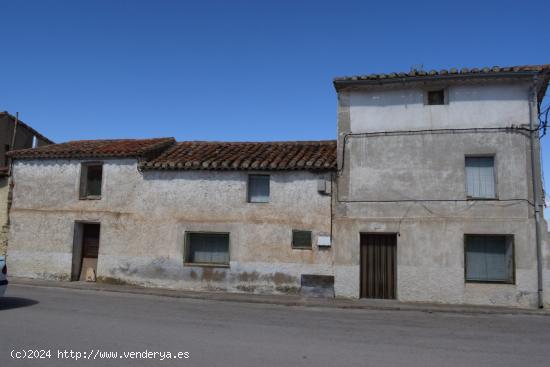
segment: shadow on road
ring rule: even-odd
[[[30,306],[40,303],[38,301],[30,299],[17,297],[0,297],[0,311],[18,308]]]

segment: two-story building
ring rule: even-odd
[[[334,191],[335,201],[334,238],[336,295],[348,297],[391,298],[407,301],[534,307],[542,303],[542,288],[550,289],[550,252],[545,244],[546,225],[542,221],[542,197],[538,125],[538,110],[545,93],[550,75],[550,65],[500,68],[424,71],[337,78],[334,82],[338,95],[338,180]],[[550,305],[550,297],[546,291],[544,302]]]

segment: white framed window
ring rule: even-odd
[[[497,197],[496,192],[495,172],[494,161],[495,161],[494,156],[466,156],[465,160],[467,195],[468,198],[477,199],[494,199]]]

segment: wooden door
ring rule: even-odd
[[[82,243],[83,251],[83,258],[97,258],[98,256],[99,243],[100,231],[100,224],[91,224],[85,223],[87,224],[83,224],[83,245]]]
[[[396,234],[361,234],[360,241],[360,254],[361,262],[360,266],[361,286],[361,298],[368,298],[391,299],[396,299],[396,277],[397,273],[396,260],[396,246],[397,238]]]

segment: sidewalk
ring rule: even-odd
[[[29,286],[62,288],[82,290],[116,292],[167,297],[219,301],[253,303],[288,306],[323,307],[347,309],[402,311],[436,312],[449,313],[476,314],[531,315],[550,316],[550,309],[525,309],[505,307],[487,306],[452,305],[425,303],[407,303],[391,300],[360,299],[306,298],[298,296],[280,295],[266,295],[243,293],[188,291],[144,287],[128,285],[119,285],[104,283],[82,282],[66,282],[10,277],[9,284],[13,286]]]

